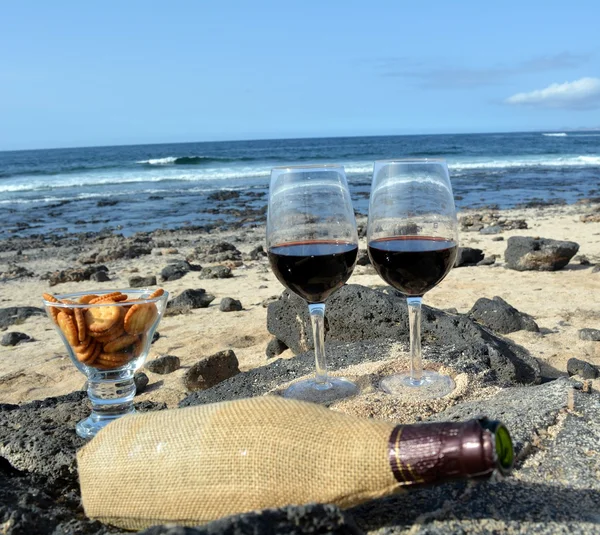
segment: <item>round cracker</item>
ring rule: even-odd
[[[92,366],[95,362],[101,353],[102,349],[102,345],[98,343],[96,343],[94,351],[92,353],[83,363],[88,366]]]
[[[43,293],[42,296],[45,301],[57,303],[60,302],[58,299],[51,294],[45,293]]]
[[[62,310],[57,313],[57,323],[59,327],[63,333],[69,345],[73,347],[79,345],[79,341],[77,329],[73,318]]]
[[[159,288],[153,292],[148,298],[149,299],[151,299],[159,297],[163,295],[164,293],[164,289],[160,288]]]
[[[61,309],[57,307],[48,306],[48,310],[54,322],[57,323],[57,316]],[[51,294],[46,293],[42,294],[43,299],[48,302],[59,303],[60,301],[55,297]]]
[[[87,327],[84,316],[84,310],[80,308],[74,308],[74,315],[75,321],[77,328],[79,341],[82,342],[87,338]]]
[[[122,350],[130,346],[135,343],[138,339],[137,335],[127,334],[123,334],[123,335],[109,342],[104,344],[103,349],[104,353],[108,353],[112,354]]]
[[[144,304],[134,304],[127,312],[124,319],[124,327],[126,332],[130,334],[143,334],[152,326],[158,315],[158,311],[154,303],[148,303]]]
[[[120,311],[118,306],[99,306],[87,309],[84,315],[87,326],[91,333],[104,333],[116,324],[120,317]]]
[[[98,298],[98,295],[94,294],[88,294],[79,298],[79,303],[82,304],[87,304],[94,299]]]
[[[114,292],[107,294],[101,295],[89,301],[89,304],[99,304],[111,302],[118,302],[127,300],[127,295],[117,291],[118,292]]]
[[[87,347],[75,351],[75,355],[78,360],[83,363],[88,363],[94,355],[98,350],[99,345],[95,340],[91,339],[91,340]]]
[[[102,352],[98,356],[95,362],[94,361],[94,366],[100,369],[112,369],[120,367],[128,363],[129,359],[128,355],[124,353],[118,353],[110,354]]]

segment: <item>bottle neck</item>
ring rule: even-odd
[[[448,422],[398,426],[392,430],[389,441],[389,460],[392,471],[397,481],[402,485],[426,484],[454,479],[490,477],[497,469],[504,473],[511,468],[501,465],[496,450],[495,434],[490,425],[482,425],[483,421],[471,420],[466,422]],[[494,422],[485,422],[494,426]]]

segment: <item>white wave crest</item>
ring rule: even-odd
[[[177,159],[177,157],[166,157],[164,158],[152,159],[140,161],[135,162],[141,164],[158,165],[168,165],[174,163]]]
[[[567,134],[563,132],[561,133],[544,133],[541,135],[548,137],[567,137]]]
[[[519,168],[550,167],[581,167],[596,166],[600,165],[600,156],[569,156],[563,157],[544,159],[545,158],[536,158],[517,160],[495,160],[468,162],[459,162],[449,163],[449,169],[454,170],[485,169],[504,169]]]

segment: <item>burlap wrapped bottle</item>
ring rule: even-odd
[[[343,508],[392,493],[406,486],[454,477],[480,476],[492,473],[496,467],[508,469],[513,460],[504,447],[504,462],[496,453],[497,440],[474,420],[466,424],[429,424],[397,427],[392,423],[351,417],[313,404],[267,396],[179,409],[127,416],[112,423],[78,452],[78,467],[84,508],[87,516],[127,529],[138,529],[161,523],[196,525],[229,515],[258,509],[313,502],[334,503]],[[471,452],[461,449],[460,443],[471,444]],[[473,443],[482,442],[474,454]]]

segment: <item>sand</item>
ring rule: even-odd
[[[581,222],[580,216],[597,209],[597,205],[582,204],[507,210],[500,215],[509,219],[521,218],[527,221],[529,229],[503,231],[504,241],[493,241],[499,235],[484,235],[477,232],[462,232],[460,238],[461,246],[481,248],[486,255],[499,255],[495,265],[455,268],[440,285],[426,295],[424,303],[439,308],[455,308],[462,313],[467,312],[478,298],[500,296],[517,309],[532,316],[541,328],[541,333],[520,331],[505,336],[528,349],[541,363],[544,377],[556,377],[566,374],[566,362],[574,356],[600,366],[600,342],[581,341],[577,335],[580,328],[600,328],[600,272],[593,272],[593,264],[600,264],[600,222]],[[209,308],[193,310],[190,314],[164,317],[158,329],[161,336],[151,347],[149,359],[168,354],[179,356],[183,367],[170,375],[158,375],[145,371],[150,379],[149,388],[138,398],[164,402],[174,407],[187,393],[181,379],[187,368],[202,358],[220,350],[234,349],[243,371],[266,364],[265,348],[271,337],[266,328],[267,309],[261,303],[284,290],[269,269],[267,260],[247,262],[234,270],[233,279],[199,280],[196,272],[191,272],[179,280],[159,284],[174,296],[187,288],[202,288],[217,297]],[[46,317],[34,317],[1,333],[16,331],[28,333],[35,341],[11,347],[0,346],[0,403],[18,403],[68,393],[83,386],[85,379],[75,368],[67,356],[61,341]],[[41,306],[41,294],[45,292],[64,293],[102,288],[126,288],[131,275],[158,275],[169,259],[184,259],[194,247],[208,239],[231,241],[241,234],[238,230],[207,236],[188,235],[189,245],[178,247],[176,253],[168,254],[166,248],[132,260],[108,262],[110,281],[103,283],[90,282],[66,283],[51,287],[39,276],[49,271],[77,267],[76,257],[82,252],[73,250],[44,255],[43,260],[25,250],[17,262],[37,275],[0,283],[0,307],[23,306]],[[503,257],[508,237],[517,235],[577,241],[580,245],[578,256],[564,269],[554,272],[519,272],[504,268]],[[338,409],[370,416],[406,420],[415,419],[445,407],[414,404],[401,410],[383,401],[380,393],[366,390],[361,403],[341,402]],[[371,287],[384,286],[383,282],[370,266],[357,266],[350,282]],[[243,252],[248,252],[256,245],[264,242],[264,227],[243,232],[243,242],[233,242]],[[492,395],[464,378],[457,378],[457,384],[462,387],[455,394],[464,399]],[[239,299],[244,307],[242,311],[225,313],[219,310],[219,303],[224,296]],[[7,269],[9,258],[14,259],[14,253],[0,253],[0,272]],[[373,369],[355,370],[357,377],[379,372],[376,364]],[[588,258],[590,265],[581,265],[577,258],[582,255]],[[293,358],[288,349],[280,358]]]

